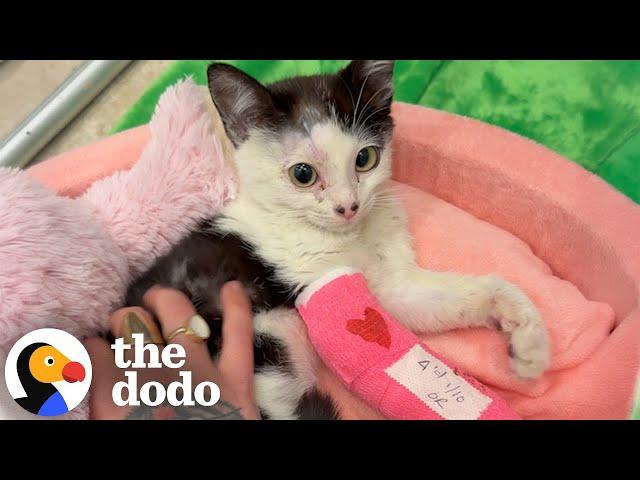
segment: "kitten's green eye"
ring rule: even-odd
[[[379,161],[379,157],[378,150],[374,146],[369,146],[359,151],[356,160],[356,171],[361,172],[366,172],[371,170],[377,166]]]
[[[292,181],[296,186],[301,187],[310,187],[316,182],[317,178],[317,174],[314,168],[308,164],[304,163],[300,163],[292,166],[289,170],[289,175]]]

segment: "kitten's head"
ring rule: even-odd
[[[390,143],[393,124],[391,114],[393,61],[355,60],[337,74],[291,78],[265,86],[236,68],[226,64],[214,63],[208,69],[208,82],[210,93],[223,122],[227,134],[234,146],[241,193],[271,211],[333,230],[349,229],[363,219],[376,201],[376,196],[391,174]]]

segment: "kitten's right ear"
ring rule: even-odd
[[[207,68],[208,85],[211,97],[220,115],[228,137],[236,147],[248,137],[250,129],[271,126],[275,120],[276,111],[269,91],[262,85],[254,79],[240,70],[230,65],[221,63],[213,63]]]

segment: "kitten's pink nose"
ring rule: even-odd
[[[336,213],[343,216],[348,220],[354,217],[359,207],[359,205],[357,202],[353,202],[349,210],[345,209],[342,205],[338,205],[335,209]]]

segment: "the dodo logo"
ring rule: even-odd
[[[15,401],[24,409],[39,416],[56,416],[64,414],[76,407],[85,397],[89,389],[92,371],[89,356],[81,342],[66,332],[56,329],[46,328],[30,332],[17,341],[8,354],[5,366],[5,378],[9,392]]]

